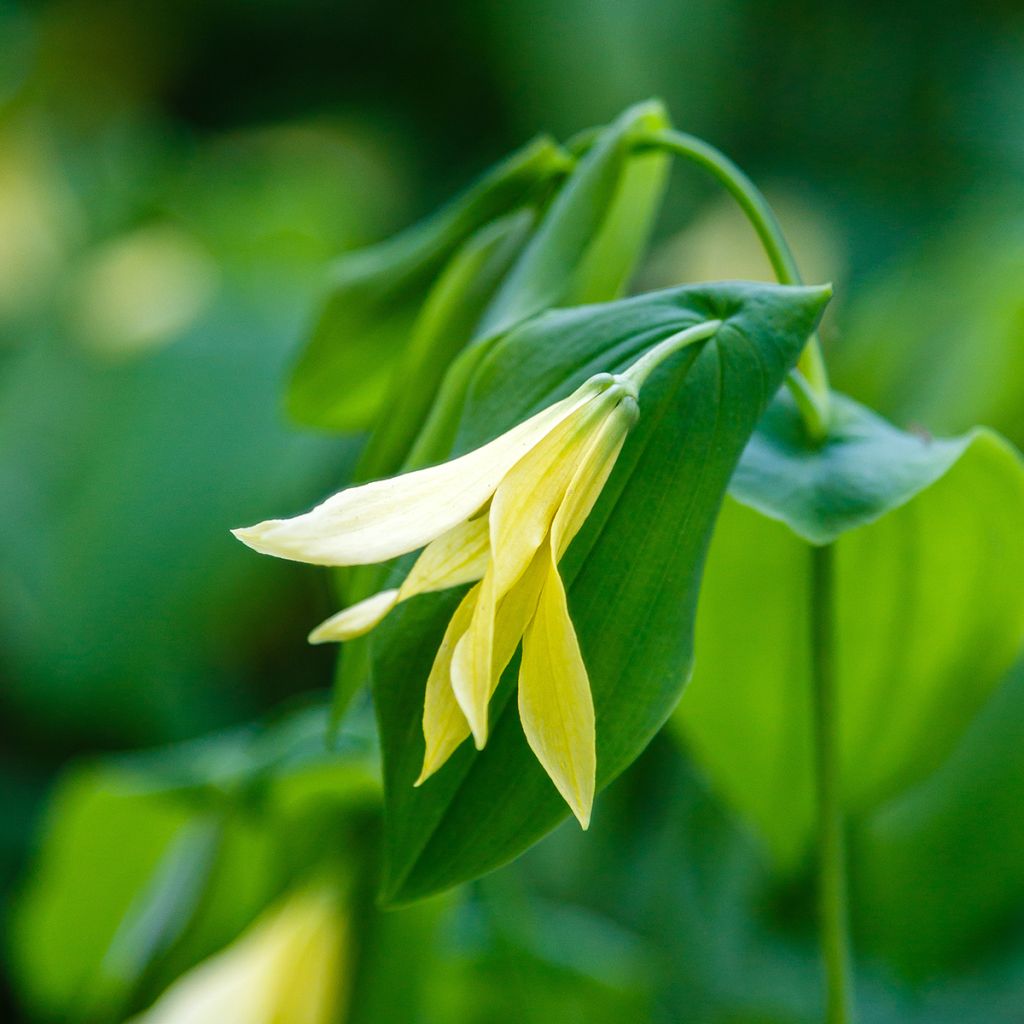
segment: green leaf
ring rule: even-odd
[[[631,154],[635,134],[667,128],[669,123],[662,104],[653,101],[632,107],[595,137],[594,143],[558,194],[534,236],[503,285],[479,327],[482,338],[502,333],[531,316],[546,309],[614,299],[621,294],[634,272],[660,201],[669,164],[668,156],[659,153]]]
[[[741,503],[788,525],[797,535],[816,545],[831,543],[847,531],[873,521],[912,498],[945,474],[977,436],[973,433],[955,439],[937,439],[898,430],[875,413],[839,394],[833,394],[828,438],[819,446],[811,445],[790,396],[781,396],[771,405],[750,442],[730,486],[730,493]]]
[[[463,195],[429,219],[380,244],[342,257],[336,264],[322,308],[308,344],[294,370],[287,395],[288,410],[294,418],[309,425],[341,431],[361,430],[371,425],[390,389],[397,354],[402,350],[422,302],[438,273],[461,244],[484,225],[526,204],[540,201],[554,180],[565,172],[568,159],[552,140],[540,137],[495,167]]]
[[[708,344],[684,350],[657,370],[643,389],[640,419],[591,518],[562,561],[571,612],[590,674],[597,715],[599,788],[604,786],[635,758],[667,718],[689,674],[693,618],[705,549],[730,475],[759,416],[795,360],[829,296],[830,290],[733,283],[670,290],[612,303],[542,314],[498,341],[476,369],[454,452],[471,450],[567,393],[594,372],[623,370],[652,345],[683,328],[710,319],[723,319],[723,326]],[[383,897],[394,903],[418,898],[479,875],[512,859],[563,819],[568,810],[526,745],[511,696],[514,663],[492,702],[492,733],[484,752],[465,744],[441,771],[418,790],[413,788],[423,754],[421,723],[424,683],[458,592],[413,599],[382,625],[374,644],[374,687],[385,767],[387,865]]]
[[[864,408],[838,396],[835,432],[819,451],[802,446],[790,402],[778,400],[745,454],[712,544],[697,628],[698,660],[692,685],[675,716],[675,725],[720,791],[761,834],[782,866],[793,868],[807,849],[814,821],[810,674],[807,618],[811,550],[807,540],[835,539],[836,654],[844,799],[849,814],[861,814],[937,767],[1005,672],[1024,638],[1024,595],[1018,583],[1024,572],[1024,468],[1013,448],[986,429],[946,442],[901,433]]]
[[[43,825],[45,842],[29,886],[19,904],[13,921],[14,975],[24,998],[41,1018],[71,1017],[77,1000],[99,1009],[103,1002],[115,1006],[122,995],[102,967],[104,957],[137,893],[149,883],[167,849],[191,820],[188,808],[146,798],[128,781],[104,770],[83,769],[66,778],[57,791]],[[72,922],[68,907],[78,908]]]

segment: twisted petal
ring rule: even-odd
[[[456,645],[469,626],[482,587],[479,583],[466,594],[449,622],[428,677],[424,699],[423,728],[425,744],[424,759],[420,775],[414,784],[418,786],[444,764],[454,751],[470,734],[469,726],[452,690],[451,681],[451,664]]]
[[[400,588],[382,591],[336,614],[317,627],[308,637],[311,643],[348,641],[369,632],[400,602],[419,594],[440,590],[477,580],[484,574],[489,558],[488,526],[485,515],[457,526],[432,542],[424,549]]]
[[[556,564],[587,518],[604,487],[637,415],[635,404],[628,398],[603,422],[581,458],[552,524],[549,542],[543,550],[545,575],[537,611],[524,636],[519,682],[519,712],[529,745],[584,829],[588,828],[595,789],[596,743],[594,711],[588,675],[569,613],[564,587]]]
[[[553,559],[549,553],[546,577],[535,614],[524,636],[518,688],[519,712],[525,736],[532,750],[584,829],[589,825],[595,787],[596,761],[595,721],[589,681],[567,605],[565,591]]]
[[[457,645],[451,668],[453,690],[471,728],[478,748],[485,746],[488,729],[487,705],[495,687],[495,614],[499,602],[519,580],[547,538],[551,524],[593,436],[616,401],[602,396],[567,417],[511,468],[496,490],[489,515],[492,564],[485,575],[471,625]],[[513,653],[519,639],[517,635],[512,643]]]
[[[440,465],[343,490],[305,514],[287,520],[271,520],[232,532],[242,541],[261,553],[314,564],[341,566],[376,563],[419,548],[469,518],[485,504],[509,469],[572,412],[608,387],[608,379],[599,377],[589,380],[567,398],[547,408],[479,449]]]
[[[450,622],[428,679],[424,705],[423,729],[426,749],[421,773],[415,784],[419,785],[442,766],[454,750],[472,733],[453,692],[451,681],[451,664],[454,647],[469,625],[481,588],[477,586],[469,591]],[[519,581],[499,604],[495,622],[494,664],[492,678],[495,685],[514,654],[528,622],[533,616],[546,571],[546,556],[540,551]]]

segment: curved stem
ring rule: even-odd
[[[783,284],[801,284],[802,280],[793,254],[787,243],[777,218],[764,196],[750,178],[732,161],[717,149],[697,137],[673,130],[638,135],[638,146],[663,149],[686,158],[707,170],[722,184],[738,203],[757,233],[779,282]],[[827,434],[830,402],[829,383],[819,340],[815,333],[808,340],[795,371],[786,379],[809,433],[816,440],[822,440]]]
[[[671,335],[646,353],[619,376],[630,383],[638,394],[652,371],[666,359],[683,348],[711,338],[722,324],[721,320],[711,320],[690,327]]]
[[[827,1024],[848,1024],[852,1019],[851,961],[847,907],[847,891],[839,750],[837,692],[833,664],[834,608],[834,552],[832,546],[811,546],[810,635],[812,667],[814,743],[819,863],[818,874],[818,904],[820,943],[825,972]]]

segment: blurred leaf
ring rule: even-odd
[[[827,300],[828,290],[743,284],[676,289],[607,304],[543,314],[500,340],[476,370],[455,451],[472,449],[565,394],[595,372],[622,370],[656,342],[696,322],[719,317],[725,324],[705,347],[688,349],[658,371],[644,388],[641,417],[594,512],[563,562],[573,619],[590,673],[597,714],[599,788],[635,759],[669,714],[689,674],[693,617],[705,549],[728,478],[761,412],[795,359]],[[425,680],[457,592],[411,601],[382,626],[374,641],[374,685],[385,765],[387,875],[385,898],[398,903],[433,893],[507,862],[560,821],[568,811],[526,744],[510,697],[515,661],[492,702],[494,723],[487,748],[478,754],[467,745],[423,788],[412,789],[422,758],[421,714]],[[662,507],[678,510],[671,516],[657,516]]]
[[[345,1024],[378,1024],[386,1022],[452,1021],[451,1017],[441,1015],[431,1016],[423,1009],[431,1003],[431,991],[451,972],[453,953],[443,942],[442,928],[450,916],[454,900],[447,895],[398,910],[382,912],[375,902],[373,890],[367,888],[353,912],[352,930],[358,941],[358,957],[354,969],[352,996]],[[453,958],[460,958],[457,950]]]
[[[652,998],[652,973],[649,952],[639,938],[599,913],[542,899],[525,889],[515,872],[503,871],[472,891],[461,907],[456,923],[463,950],[461,961],[448,966],[446,1003],[437,1013],[438,1019],[457,1020],[470,1024],[541,1024],[548,1021],[608,1024],[612,1022],[649,1020]]]
[[[1024,663],[1018,663],[1008,680],[975,721],[956,750],[934,775],[883,806],[854,835],[855,920],[862,946],[916,980],[938,976],[985,958],[998,963],[1007,952],[1007,926],[1019,920],[1024,894],[1024,772],[1021,768],[1021,751],[1024,747]],[[991,978],[985,990],[998,989]]]
[[[159,990],[180,973],[232,940],[293,876],[304,876],[337,850],[337,836],[327,843],[320,817],[326,807],[337,822],[376,803],[378,790],[366,740],[347,734],[337,752],[327,752],[322,744],[327,711],[318,708],[295,714],[264,730],[246,729],[73,770],[61,782],[42,827],[44,844],[13,917],[16,977],[26,998],[40,1015],[77,1020],[100,1018],[129,1010],[141,991]]]
[[[1024,638],[1024,595],[1018,583],[1024,572],[1024,465],[1006,441],[983,429],[954,441],[932,441],[901,434],[862,407],[839,397],[837,432],[819,451],[801,447],[790,403],[777,402],[745,454],[712,544],[697,628],[698,661],[693,684],[675,715],[674,724],[725,796],[760,831],[780,863],[791,868],[806,850],[814,819],[808,627],[810,546],[794,532],[836,539],[836,659],[845,800],[848,812],[860,814],[937,766],[999,681]],[[740,504],[755,501],[787,526]]]
[[[121,1005],[124,996],[136,991],[157,958],[166,953],[180,936],[197,910],[220,850],[222,835],[221,823],[215,818],[197,819],[183,827],[168,846],[151,879],[132,902],[112,939],[106,954],[93,977],[91,990],[79,1012],[83,1018],[106,1016],[109,1009]]]
[[[664,154],[631,155],[632,139],[637,133],[658,130],[670,124],[662,106],[653,101],[630,108],[599,134],[555,199],[531,241],[508,276],[480,326],[479,334],[484,337],[502,333],[529,317],[546,309],[618,298],[632,277],[660,202],[669,161]]]
[[[67,777],[56,793],[43,826],[45,843],[12,923],[14,972],[25,1000],[41,1018],[75,1018],[75,1006],[90,1002],[93,993],[102,988],[108,1002],[114,1002],[118,994],[102,976],[102,961],[136,895],[148,884],[170,845],[191,820],[188,807],[152,799],[132,787],[131,782],[104,768],[85,768]]]
[[[540,137],[492,169],[466,193],[429,219],[378,245],[342,257],[335,266],[324,305],[305,351],[295,368],[287,396],[289,411],[299,422],[340,431],[363,430],[371,424],[387,394],[395,366],[394,361],[404,344],[429,287],[447,260],[467,238],[484,225],[529,202],[540,200],[554,178],[565,170],[567,158],[552,141]]]

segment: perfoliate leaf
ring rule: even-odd
[[[463,247],[439,280],[410,332],[409,350],[391,384],[392,400],[384,405],[357,472],[357,479],[373,479],[403,467],[411,470],[443,459],[450,449],[473,371],[502,332],[544,309],[617,298],[634,273],[663,194],[669,159],[662,153],[632,154],[632,137],[638,132],[657,130],[668,125],[662,105],[652,102],[633,107],[609,126],[596,132],[590,147],[551,204],[507,276],[508,260],[524,242],[522,214],[483,228]],[[356,639],[340,655],[335,680],[335,719],[339,721],[368,674],[368,643]],[[338,589],[348,604],[362,599],[378,589],[383,574],[375,569],[338,573]],[[450,363],[452,371],[437,385]]]
[[[835,539],[835,642],[844,801],[848,814],[861,814],[934,768],[944,757],[1012,661],[1024,636],[1024,531],[1024,467],[1015,451],[997,435],[981,429],[959,439],[939,441],[904,434],[849,400],[837,396],[836,431],[820,450],[803,444],[790,403],[778,399],[744,455],[712,544],[697,629],[697,661],[693,684],[676,713],[674,722],[717,787],[766,840],[780,864],[792,868],[806,851],[814,821],[808,609],[811,550],[806,538]],[[786,526],[739,502],[754,502]]]
[[[380,244],[342,257],[335,266],[322,308],[308,344],[296,366],[287,394],[288,410],[294,418],[309,425],[343,431],[361,430],[370,426],[389,390],[397,354],[402,350],[431,283],[458,247],[481,227],[530,202],[540,202],[551,185],[567,169],[568,159],[553,141],[541,137],[495,167],[462,196],[429,219]]]
[[[639,424],[630,435],[599,502],[560,566],[569,594],[569,608],[590,678],[597,722],[598,788],[603,787],[634,759],[669,715],[689,675],[693,618],[705,550],[730,475],[762,411],[796,359],[831,290],[733,283],[668,290],[623,301],[542,314],[497,341],[475,369],[453,454],[473,449],[568,394],[595,372],[624,370],[656,342],[704,320],[721,319],[724,325],[707,345],[688,348],[658,368],[641,392]],[[436,775],[414,790],[423,756],[422,719],[424,688],[437,647],[462,591],[416,598],[399,608],[374,636],[373,678],[385,767],[387,865],[383,897],[395,903],[418,898],[479,875],[510,860],[562,820],[569,810],[527,746],[512,699],[516,659],[491,702],[491,734],[482,753],[465,744]]]

